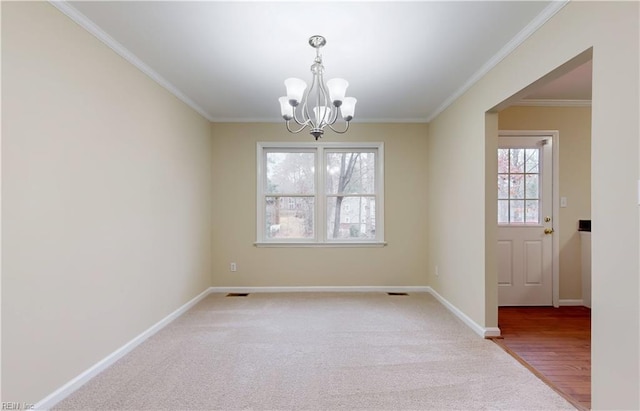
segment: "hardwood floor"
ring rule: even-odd
[[[584,307],[500,307],[498,324],[501,331],[501,337],[493,340],[526,366],[579,409],[590,409],[591,403],[591,309]]]

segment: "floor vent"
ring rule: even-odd
[[[229,293],[225,296],[228,297],[246,297],[250,294],[248,293]]]
[[[387,294],[390,296],[408,296],[408,293],[400,292],[388,292]]]

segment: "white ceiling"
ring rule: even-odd
[[[347,94],[358,98],[355,121],[429,121],[563,6],[565,1],[496,1],[350,2],[309,1],[299,2],[216,2],[156,1],[127,2],[109,1],[74,1],[52,3],[212,121],[281,121],[277,98],[285,93],[283,80],[288,77],[300,77],[310,82],[310,66],[316,53],[307,43],[309,35],[320,34],[327,38],[327,45],[322,49],[326,78],[342,77],[351,82]]]

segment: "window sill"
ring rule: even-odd
[[[254,245],[259,248],[369,248],[373,247],[374,248],[385,247],[388,242],[326,242],[322,243],[318,242],[255,242]]]

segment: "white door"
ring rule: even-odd
[[[499,297],[498,301],[500,306],[549,306],[553,305],[552,266],[553,203],[552,198],[552,136],[532,136],[510,137],[500,136],[498,152],[498,275]]]

